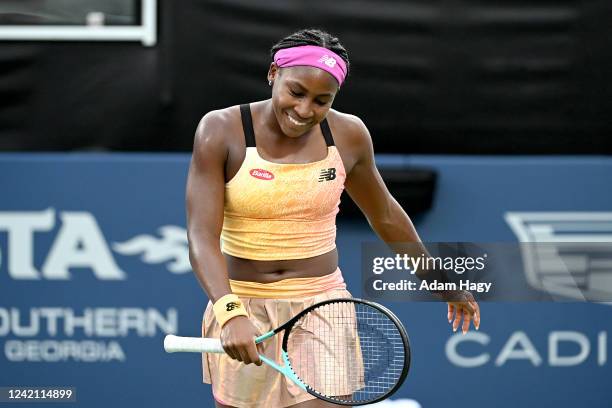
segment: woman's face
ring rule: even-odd
[[[338,89],[338,83],[332,75],[318,68],[305,66],[286,67],[280,69],[273,63],[268,74],[268,79],[273,81],[272,96],[272,105],[276,118],[283,133],[289,137],[298,137],[304,134],[325,118],[331,106]]]

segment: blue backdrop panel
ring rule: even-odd
[[[184,190],[189,158],[185,155],[42,155],[0,154],[0,385],[75,386],[79,406],[213,406],[209,386],[201,384],[201,367],[198,355],[165,355],[161,342],[166,331],[195,336],[200,335],[200,321],[207,299],[188,266],[185,232]],[[446,305],[437,303],[389,303],[408,328],[414,350],[412,372],[394,399],[412,398],[427,408],[453,403],[459,406],[574,406],[607,407],[612,394],[607,386],[611,372],[608,360],[611,308],[607,305],[570,303],[522,304],[482,303],[482,330],[465,336],[453,335],[446,320]],[[439,185],[433,210],[413,219],[424,241],[518,241],[503,217],[508,212],[563,213],[612,211],[612,193],[608,187],[612,174],[611,158],[516,158],[415,156],[409,157],[384,156],[377,159],[380,166],[414,164],[430,166],[439,172]],[[338,240],[342,268],[352,293],[360,295],[360,243],[376,239],[364,221],[339,221]]]

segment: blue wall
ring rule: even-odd
[[[207,299],[186,264],[184,192],[189,156],[183,155],[48,155],[0,154],[0,385],[75,385],[80,406],[213,406],[208,386],[201,384],[200,358],[195,355],[166,355],[160,345],[166,331],[196,336],[200,333],[200,319]],[[488,362],[470,369],[458,365],[452,350],[453,336],[447,321],[444,303],[390,303],[409,331],[413,349],[412,371],[396,398],[414,398],[424,407],[437,407],[450,402],[462,407],[569,406],[607,407],[612,396],[609,386],[608,338],[612,325],[610,305],[575,303],[483,303],[481,333],[464,336],[455,349],[459,357],[489,356]],[[429,166],[439,171],[439,183],[433,210],[413,218],[423,241],[517,242],[517,238],[503,218],[507,211],[550,212],[591,212],[612,211],[612,158],[380,156],[378,166],[409,164]],[[376,239],[365,221],[339,221],[338,244],[344,274],[354,295],[360,295],[360,243]],[[550,344],[562,331],[587,341],[590,349],[582,362],[566,367],[549,360]],[[561,341],[559,355],[577,355],[581,348],[573,341]],[[511,353],[499,366],[495,362],[504,348]]]

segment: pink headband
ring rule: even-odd
[[[315,67],[324,70],[332,75],[338,82],[340,87],[346,78],[347,71],[346,64],[343,59],[333,52],[328,49],[318,46],[306,45],[282,49],[276,52],[274,56],[274,61],[278,67],[309,66]]]

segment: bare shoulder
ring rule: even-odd
[[[369,132],[363,121],[357,116],[337,111],[332,109],[328,113],[327,117],[334,139],[334,141],[342,157],[348,172],[350,171],[356,162],[372,154],[372,140]]]
[[[205,114],[200,121],[196,130],[194,144],[194,151],[205,146],[208,148],[218,148],[222,146],[226,149],[232,142],[232,135],[236,134],[241,125],[239,107],[233,106],[227,108],[211,111]]]
[[[348,141],[356,143],[362,142],[366,142],[371,139],[369,132],[365,124],[358,116],[337,111],[332,108],[329,112],[327,117],[334,136],[338,135],[338,138],[344,139],[348,139]]]

